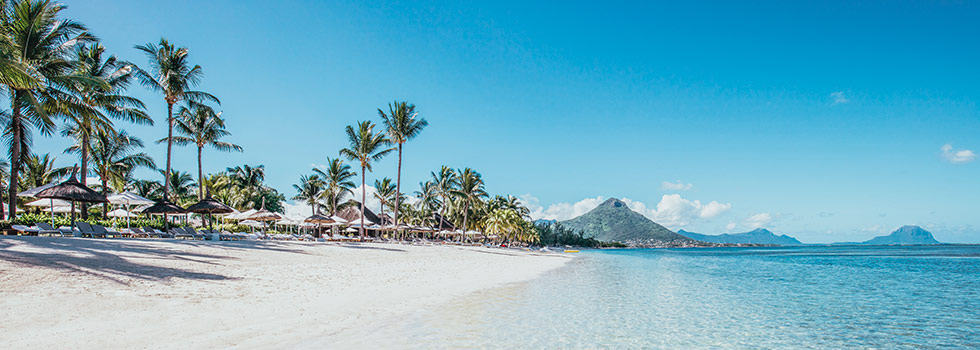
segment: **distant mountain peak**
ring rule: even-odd
[[[757,244],[788,245],[803,245],[800,241],[792,237],[785,235],[777,235],[765,228],[759,228],[745,233],[729,233],[717,235],[710,235],[695,233],[683,230],[678,231],[679,234],[689,238],[701,241],[717,243],[744,244]]]
[[[601,204],[599,206],[610,207],[618,208],[623,207],[628,208],[628,207],[625,202],[622,201],[616,198],[609,198]]]
[[[876,244],[881,245],[904,244],[941,244],[933,237],[932,233],[918,226],[912,225],[907,225],[899,228],[888,235],[875,237],[870,240],[863,242],[863,244]]]

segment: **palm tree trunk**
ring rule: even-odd
[[[364,219],[366,196],[366,191],[365,187],[366,183],[366,177],[365,173],[366,169],[366,166],[362,165],[362,201],[360,204],[361,209],[360,214],[360,221],[359,234],[363,239],[364,235]]]
[[[170,177],[171,167],[172,140],[173,128],[173,103],[168,102],[168,126],[167,149],[166,169],[164,174],[165,178],[164,189],[164,200],[169,200]]]
[[[11,221],[16,218],[16,197],[20,167],[21,148],[20,150],[22,134],[20,133],[21,129],[20,125],[21,121],[21,107],[18,102],[22,99],[23,93],[21,90],[15,90],[14,97],[12,103],[12,108],[11,127],[13,136],[11,146],[11,157],[10,161],[11,165],[9,186],[8,193],[8,206],[10,213],[9,218]]]
[[[82,130],[81,154],[80,167],[80,182],[83,186],[87,185],[87,173],[88,149],[89,136],[86,130]],[[81,203],[81,219],[85,221],[88,217],[88,203]],[[103,188],[103,193],[105,193],[105,188]]]
[[[394,213],[394,224],[397,226],[399,222],[400,198],[401,167],[402,163],[402,148],[403,144],[399,143],[398,148],[398,163],[396,185],[396,193]]]
[[[460,240],[461,243],[465,242],[466,237],[467,225],[468,213],[469,203],[467,202],[464,206],[464,217],[462,230],[462,234]]]
[[[203,194],[203,181],[202,158],[202,151],[203,147],[198,144],[198,150],[197,154],[199,179],[199,201],[204,199]]]
[[[102,191],[103,195],[108,195],[107,179],[105,177],[101,177],[102,179],[101,178]],[[104,202],[106,203],[103,203],[103,219],[107,219],[108,207],[108,202]],[[85,209],[85,205],[83,204],[82,208]],[[84,218],[84,213],[83,216]]]

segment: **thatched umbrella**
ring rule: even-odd
[[[248,216],[247,219],[258,221],[273,221],[277,220],[282,219],[282,216],[274,212],[268,211],[270,210],[265,209],[265,202],[264,197],[260,209],[256,212]]]
[[[72,202],[72,211],[71,220],[73,228],[75,223],[74,204],[75,201],[94,203],[102,203],[107,202],[106,196],[89,188],[77,181],[76,176],[77,167],[73,167],[71,175],[69,179],[61,183],[38,192],[35,197],[39,198],[60,199]],[[52,226],[54,225],[52,216]]]
[[[224,214],[233,212],[234,209],[211,198],[210,193],[208,195],[205,199],[187,207],[187,211],[202,214],[207,214],[211,215],[216,214]],[[209,228],[213,229],[213,218],[210,222]]]
[[[317,225],[317,232],[319,235],[320,229],[320,224],[331,224],[337,222],[329,217],[324,216],[319,214],[315,214],[303,220],[305,221],[303,222],[315,224]]]
[[[147,208],[143,209],[142,213],[147,214],[160,214],[164,215],[165,230],[169,227],[169,223],[166,217],[167,214],[182,214],[186,213],[186,210],[166,200],[162,200],[157,202],[153,205]]]

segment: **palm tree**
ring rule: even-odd
[[[233,168],[228,168],[227,171],[232,180],[233,185],[237,188],[240,196],[241,203],[241,207],[256,208],[260,205],[260,201],[264,193],[263,190],[264,189],[263,182],[265,177],[264,166],[260,165],[255,167],[244,165]]]
[[[327,189],[323,193],[332,204],[331,208],[331,215],[335,215],[338,210],[338,203],[346,193],[352,194],[352,190],[355,186],[354,182],[350,180],[357,175],[352,171],[350,166],[343,163],[342,159],[328,157],[326,171],[316,168],[313,169],[314,173],[326,181]]]
[[[293,184],[293,188],[297,191],[297,195],[291,198],[294,200],[302,200],[311,206],[313,216],[318,212],[319,202],[318,200],[323,192],[324,186],[324,181],[315,174],[309,176],[305,175],[301,175],[300,182],[299,184]]]
[[[158,196],[162,190],[162,186],[159,181],[147,180],[134,180],[126,187],[131,191],[143,197],[154,200],[159,199]]]
[[[173,112],[173,106],[180,101],[187,100],[198,102],[211,101],[220,104],[219,100],[213,95],[199,91],[189,90],[200,83],[203,73],[202,68],[198,65],[191,66],[188,60],[188,49],[183,47],[176,47],[165,39],[161,39],[159,44],[148,43],[143,45],[137,45],[135,48],[145,53],[149,60],[149,70],[142,69],[137,67],[135,72],[142,85],[163,94],[168,107],[168,126],[166,168],[163,174],[165,179],[164,190],[165,199],[171,186],[169,184],[170,178],[174,119]]]
[[[340,150],[339,154],[351,161],[358,161],[361,166],[362,187],[361,216],[361,224],[359,230],[359,235],[364,236],[364,212],[366,197],[366,172],[371,170],[371,162],[379,160],[394,150],[393,148],[384,148],[392,143],[383,133],[375,133],[373,129],[375,125],[369,121],[358,122],[357,130],[352,126],[348,125],[346,128],[346,133],[348,137],[349,147]]]
[[[2,29],[5,33],[4,48],[9,49],[2,54],[5,63],[1,64],[4,76],[22,68],[29,73],[37,83],[7,85],[12,113],[3,134],[10,146],[10,185],[8,189],[10,219],[16,218],[16,192],[19,185],[20,168],[30,150],[30,127],[38,128],[43,135],[49,135],[56,129],[50,113],[71,108],[57,100],[67,96],[61,89],[77,84],[85,83],[99,85],[103,83],[70,74],[74,65],[69,58],[76,45],[92,42],[96,39],[88,33],[85,26],[69,19],[59,19],[58,14],[67,7],[47,0],[14,0],[9,2],[3,1]]]
[[[462,228],[464,232],[468,229],[467,221],[470,208],[481,199],[487,195],[484,189],[484,183],[480,174],[469,168],[465,168],[460,174],[458,184],[458,188],[454,189],[451,193],[463,203],[462,214],[463,212],[463,223]],[[461,237],[465,237],[465,234]]]
[[[399,221],[400,193],[402,156],[403,146],[405,142],[414,138],[429,124],[424,118],[417,118],[418,114],[415,110],[415,105],[396,101],[389,105],[389,113],[385,114],[381,109],[377,110],[382,119],[391,142],[397,145],[398,152],[397,183],[395,197],[394,224],[397,225]]]
[[[143,152],[135,152],[144,146],[143,142],[139,138],[129,135],[124,129],[117,132],[101,132],[95,135],[92,146],[92,157],[94,172],[100,177],[102,193],[108,195],[109,191],[108,182],[124,182],[134,169],[141,167],[155,169],[155,164],[151,157]],[[108,213],[108,203],[103,203],[103,215]],[[74,146],[68,150],[74,152],[79,152],[79,146]]]
[[[195,185],[192,175],[188,172],[175,171],[170,173],[169,179],[166,183],[170,185],[170,190],[163,193],[167,194],[166,200],[178,205],[182,203],[187,202],[189,198],[193,196],[193,188]],[[163,175],[163,171],[161,169],[161,175]]]
[[[24,168],[22,172],[24,181],[19,184],[21,192],[22,191],[41,186],[55,181],[69,174],[73,170],[69,167],[55,167],[56,157],[53,157],[48,154],[38,155],[33,153],[28,156],[28,160],[23,164]]]
[[[375,190],[375,198],[379,200],[380,204],[380,213],[383,218],[384,215],[384,210],[385,206],[390,205],[393,198],[397,196],[395,192],[396,191],[396,187],[392,182],[390,178],[385,177],[381,181],[375,180],[374,184]]]
[[[209,106],[197,103],[190,102],[188,106],[182,107],[175,125],[178,133],[185,135],[172,137],[173,142],[179,145],[193,144],[197,146],[198,174],[199,183],[198,194],[198,200],[204,200],[202,157],[202,151],[205,146],[210,146],[217,150],[226,152],[235,151],[242,152],[243,148],[235,144],[219,141],[223,137],[231,134],[224,129],[224,120],[220,118],[221,112],[217,113]],[[165,141],[162,139],[157,142]]]
[[[459,177],[455,170],[446,166],[442,166],[438,174],[436,172],[431,173],[432,181],[436,188],[437,193],[442,199],[442,206],[440,209],[440,216],[445,218],[448,207],[452,204],[451,200],[453,189],[458,185]]]
[[[4,214],[3,202],[2,198],[5,187],[7,184],[9,177],[9,173],[7,169],[9,162],[5,159],[0,159],[0,220],[3,220]]]
[[[146,113],[144,104],[139,100],[121,93],[130,85],[132,67],[121,63],[113,56],[103,59],[105,48],[98,44],[90,46],[81,45],[76,52],[77,60],[75,74],[105,83],[105,87],[84,83],[77,83],[70,86],[72,106],[80,106],[64,114],[67,124],[62,134],[75,139],[75,145],[80,151],[81,184],[85,185],[88,172],[88,160],[91,149],[90,141],[95,133],[115,133],[112,119],[129,121],[138,124],[152,124],[152,120]],[[82,219],[87,217],[87,204],[82,203]]]

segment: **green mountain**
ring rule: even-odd
[[[611,198],[589,212],[572,219],[560,223],[565,226],[577,230],[582,230],[588,235],[594,235],[599,241],[614,242],[636,245],[658,245],[667,243],[680,244],[696,243],[695,241],[680,235],[656,223],[642,215],[632,210],[623,202],[615,198]]]

